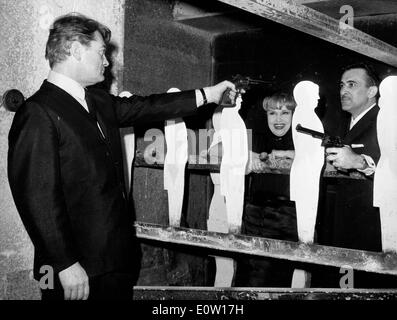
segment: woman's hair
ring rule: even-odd
[[[47,43],[45,56],[49,61],[50,67],[57,63],[64,61],[70,54],[71,45],[73,41],[78,41],[85,46],[89,46],[91,41],[95,40],[95,32],[98,31],[101,35],[105,43],[108,44],[111,37],[111,32],[107,27],[96,21],[78,13],[70,13],[55,20],[49,34],[49,37]]]
[[[288,110],[290,110],[294,111],[295,107],[296,107],[296,103],[292,95],[284,92],[279,92],[264,98],[263,101],[262,105],[265,111],[280,109],[285,106]]]

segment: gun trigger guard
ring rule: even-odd
[[[222,96],[221,103],[220,101],[220,106],[227,107],[232,107],[236,104],[230,100],[229,97],[229,92],[232,90],[229,88],[227,89],[226,89]]]

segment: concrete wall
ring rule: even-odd
[[[0,0],[0,33],[1,37],[0,56],[0,97],[9,89],[18,89],[27,97],[34,93],[39,87],[48,74],[49,69],[48,64],[44,57],[45,45],[48,35],[48,29],[54,18],[72,11],[76,11],[96,19],[108,26],[112,31],[112,41],[118,49],[115,53],[113,64],[113,73],[116,80],[111,87],[112,93],[117,93],[119,84],[122,80],[124,36],[124,8],[125,0],[18,0]],[[8,183],[7,174],[7,168],[8,132],[14,115],[1,106],[0,111],[0,299],[37,299],[41,297],[36,282],[32,280],[31,273],[33,261],[33,247],[15,208]]]

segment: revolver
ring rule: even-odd
[[[296,130],[300,132],[311,135],[312,137],[322,139],[322,144],[320,145],[326,147],[324,148],[335,147],[340,147],[338,148],[344,147],[342,140],[339,136],[333,136],[329,135],[310,129],[304,127],[297,123]],[[346,173],[348,173],[348,169],[337,168],[337,170]]]
[[[344,145],[341,138],[338,136],[333,136],[326,134],[310,129],[304,127],[297,123],[296,130],[302,133],[308,134],[315,138],[322,139],[322,144],[320,144],[326,148],[333,147],[343,147]]]
[[[250,89],[252,85],[270,85],[273,83],[270,81],[266,81],[255,79],[253,79],[247,76],[243,76],[239,74],[236,75],[232,77],[232,81],[235,85],[237,92],[237,94],[241,94],[245,92]],[[229,93],[230,89],[227,89],[224,93],[222,98],[221,101],[220,105],[224,107],[231,107],[235,106],[235,101],[231,101],[229,98]]]

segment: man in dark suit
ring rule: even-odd
[[[343,140],[346,146],[342,148],[327,148],[327,159],[336,168],[351,170],[357,170],[365,173],[366,180],[340,179],[338,183],[336,201],[336,207],[334,219],[334,245],[348,248],[377,251],[381,251],[379,213],[377,208],[373,207],[373,174],[380,156],[376,127],[379,109],[377,105],[378,85],[379,81],[376,75],[367,65],[360,64],[348,67],[343,73],[340,84],[340,94],[342,109],[351,114],[351,119],[344,129]]]
[[[357,64],[347,67],[343,72],[340,83],[340,94],[342,109],[351,115],[350,121],[344,129],[343,139],[345,146],[341,148],[326,148],[327,159],[335,168],[349,170],[356,170],[364,173],[365,180],[349,179],[336,179],[335,184],[335,208],[333,212],[331,225],[324,225],[323,228],[331,228],[331,236],[328,242],[323,244],[340,247],[370,251],[382,252],[380,217],[378,208],[373,206],[373,178],[377,163],[380,157],[380,151],[377,139],[377,117],[379,110],[377,103],[379,79],[371,66],[364,64]],[[354,287],[393,287],[396,283],[394,278],[380,275],[362,272],[354,272]]]
[[[132,298],[131,273],[134,267],[132,217],[128,211],[123,179],[121,148],[119,128],[194,114],[199,106],[208,103],[218,103],[226,89],[230,89],[229,98],[235,99],[235,85],[226,80],[214,86],[201,89],[143,97],[135,95],[129,98],[119,98],[101,90],[87,87],[103,81],[105,68],[109,65],[105,52],[111,36],[110,30],[96,21],[77,14],[71,14],[57,19],[51,28],[46,48],[46,57],[49,61],[51,71],[39,90],[16,112],[9,135],[8,176],[16,206],[35,248],[34,275],[38,281],[42,276],[41,267],[48,266],[53,269],[55,276],[55,289],[42,290],[42,299],[125,299]]]

